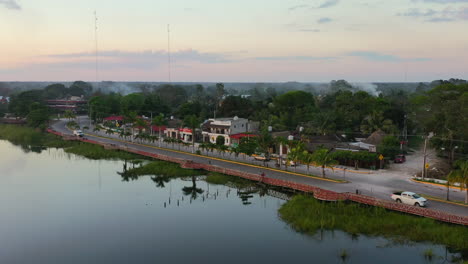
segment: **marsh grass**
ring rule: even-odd
[[[430,249],[426,249],[423,253],[425,259],[429,261],[432,261],[435,256],[432,248],[428,248]]]
[[[213,172],[209,172],[206,177],[205,181],[212,184],[222,185],[226,185],[230,183],[236,187],[241,188],[249,186],[253,184],[253,182],[239,177],[227,175],[219,173]]]
[[[65,148],[65,152],[70,153],[81,156],[91,159],[96,160],[100,159],[115,160],[130,160],[141,159],[145,157],[139,155],[123,151],[117,150],[106,150],[101,146],[88,143],[78,143],[74,142],[77,143],[72,146]]]
[[[205,174],[205,172],[200,170],[187,169],[181,168],[179,164],[162,161],[153,161],[141,166],[127,170],[122,173],[122,176],[129,177],[135,177],[147,175],[160,175],[172,177],[179,177],[196,176]]]
[[[341,230],[350,234],[362,234],[372,236],[382,236],[388,239],[419,242],[424,241],[446,245],[456,250],[468,251],[468,228],[461,226],[448,224],[439,222],[432,219],[406,215],[401,213],[389,211],[379,207],[370,207],[357,204],[340,202],[336,203],[324,203],[307,196],[302,195],[298,195],[283,205],[279,210],[280,217],[298,231],[311,234],[315,234],[319,229],[334,230]]]

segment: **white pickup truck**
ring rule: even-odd
[[[74,130],[73,133],[73,135],[80,137],[83,137],[84,135],[84,133],[80,130]]]
[[[423,207],[427,205],[427,199],[424,198],[417,194],[413,192],[409,192],[405,191],[407,192],[394,192],[391,196],[392,199],[399,203],[403,203],[420,207]]]

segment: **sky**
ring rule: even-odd
[[[244,82],[327,82],[331,80],[344,79],[354,82],[399,81],[417,82],[453,78],[468,78],[468,0],[242,0],[230,1],[208,0],[78,0],[0,0],[0,81],[103,81]],[[97,32],[95,29],[95,11],[97,15]],[[171,60],[168,64],[168,41]],[[97,75],[96,70],[96,38],[97,46]]]

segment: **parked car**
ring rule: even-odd
[[[266,157],[264,156],[266,155],[261,154],[263,155],[260,155],[254,156],[254,159],[258,161],[269,161],[270,159]]]
[[[424,198],[417,194],[413,192],[410,192],[407,191],[403,192],[394,192],[390,197],[398,203],[403,203],[420,207],[424,207],[427,206],[427,199]]]
[[[297,165],[294,161],[290,160],[289,161],[287,160],[282,160],[282,164],[284,165],[288,164],[286,165],[291,166],[293,167]]]
[[[80,130],[74,130],[73,133],[73,135],[80,137],[83,137],[84,135],[84,133]]]
[[[406,160],[406,158],[404,154],[399,154],[398,156],[397,154],[394,160],[394,163],[404,163]]]

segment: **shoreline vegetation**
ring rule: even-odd
[[[353,203],[340,202],[336,203],[324,203],[305,195],[298,195],[283,205],[279,210],[279,216],[295,230],[307,234],[314,234],[322,229],[329,230],[341,230],[352,235],[357,235],[380,236],[397,241],[403,241],[428,242],[445,245],[455,250],[468,254],[468,228],[460,226],[442,223],[432,219],[402,214],[397,212],[393,212],[379,207],[369,207]]]
[[[40,152],[46,148],[63,148],[66,153],[73,154],[95,160],[101,159],[112,160],[124,160],[147,159],[146,157],[118,150],[107,150],[100,146],[88,143],[71,141],[66,141],[59,137],[30,127],[11,125],[0,125],[0,139],[7,140],[13,144],[21,146],[24,151],[36,151]]]

